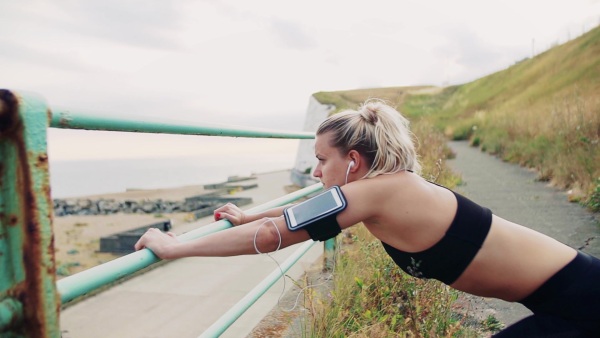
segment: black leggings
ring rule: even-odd
[[[530,295],[520,302],[532,311],[533,315],[529,316],[499,332],[495,337],[600,337],[600,259],[594,257],[579,251],[577,255],[573,260]]]

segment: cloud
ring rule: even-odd
[[[499,67],[505,67],[511,64],[515,48],[511,46],[505,47],[499,47],[488,40],[472,28],[456,24],[448,24],[439,32],[445,41],[433,48],[433,58],[439,60],[443,60],[442,63],[445,68],[444,73],[446,77],[454,79],[454,82],[466,82],[471,81],[483,74],[488,74],[499,70]]]
[[[0,67],[2,62],[18,63],[24,66],[38,65],[43,65],[49,68],[57,68],[63,71],[70,72],[86,72],[91,71],[94,69],[80,62],[76,57],[72,57],[52,50],[48,50],[44,48],[37,48],[35,44],[19,43],[12,41],[8,41],[0,38]]]
[[[295,49],[311,49],[317,46],[316,40],[310,35],[304,29],[301,25],[279,19],[271,19],[271,32],[277,37],[278,41],[286,47],[289,47]]]
[[[103,1],[72,1],[57,7],[70,20],[63,20],[56,22],[57,26],[62,28],[64,33],[71,32],[91,38],[106,40],[112,42],[147,48],[166,49],[178,48],[182,45],[173,37],[180,28],[182,14],[175,1],[158,1],[149,6],[147,1],[133,1],[105,0]]]

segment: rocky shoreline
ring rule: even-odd
[[[88,197],[84,198],[64,199],[53,199],[54,216],[59,217],[71,215],[108,215],[117,213],[136,214],[148,214],[167,213],[190,212],[196,214],[196,218],[204,217],[210,213],[214,207],[220,205],[230,202],[240,206],[252,203],[252,198],[245,198],[223,197],[234,191],[241,191],[256,188],[257,184],[240,185],[231,183],[252,179],[252,177],[244,178],[233,177],[222,183],[204,185],[204,189],[210,192],[189,197],[182,200],[148,199],[132,199],[100,198],[96,199]],[[210,209],[209,213],[205,212]]]

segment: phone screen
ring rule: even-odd
[[[310,199],[289,208],[287,211],[290,221],[290,227],[296,227],[301,224],[320,215],[322,215],[334,210],[342,206],[342,203],[337,191],[335,189],[331,189]]]

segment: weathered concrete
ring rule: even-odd
[[[519,166],[504,162],[497,158],[486,154],[470,146],[465,142],[450,142],[450,146],[457,156],[448,163],[452,169],[462,174],[464,184],[455,189],[474,201],[489,208],[499,216],[548,235],[572,247],[600,258],[600,228],[598,224],[598,217],[577,204],[569,203],[565,192],[549,186],[547,183],[536,181],[536,174]],[[486,315],[491,314],[507,325],[527,316],[531,312],[520,304],[476,297],[472,302],[473,309]]]

